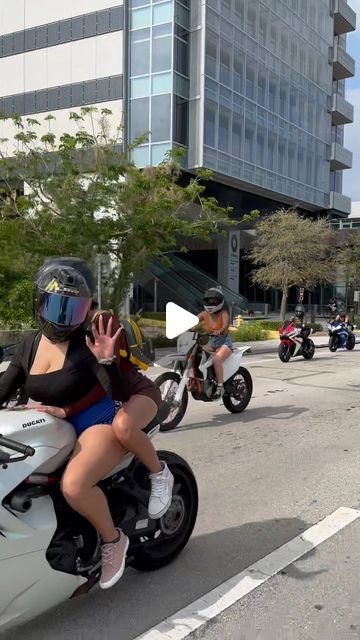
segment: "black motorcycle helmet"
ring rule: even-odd
[[[213,287],[208,289],[205,293],[203,297],[203,301],[204,309],[208,312],[212,314],[217,313],[224,307],[224,296],[221,290],[215,287]]]
[[[303,305],[299,304],[297,304],[295,308],[295,316],[301,320],[303,320],[303,319],[305,315],[305,310]]]
[[[87,265],[80,259],[73,257],[54,257],[47,260],[38,271],[34,279],[35,291],[34,310],[37,321],[43,334],[50,340],[56,343],[66,341],[78,330],[83,326],[86,321],[94,293],[95,285],[93,274]]]

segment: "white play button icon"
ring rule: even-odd
[[[177,305],[177,304],[170,302],[166,304],[166,337],[169,339],[173,339],[199,323],[198,317]]]

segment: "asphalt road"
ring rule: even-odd
[[[331,353],[323,348],[312,361],[296,359],[287,364],[282,364],[274,354],[246,357],[245,364],[251,371],[254,381],[254,397],[242,416],[230,415],[220,402],[209,404],[191,402],[182,424],[175,431],[157,436],[157,448],[175,450],[189,461],[197,477],[200,496],[200,507],[196,530],[186,549],[173,564],[156,573],[142,574],[129,568],[118,585],[108,592],[95,590],[86,597],[73,600],[20,629],[6,634],[6,640],[46,640],[81,639],[130,640],[290,540],[341,506],[360,508],[359,423],[360,349],[352,352]],[[359,525],[357,521],[317,548],[308,556],[291,566],[288,573],[277,575],[195,633],[195,638],[264,639],[343,639],[360,637],[360,616],[358,588],[360,561]]]

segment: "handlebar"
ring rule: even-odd
[[[35,453],[35,449],[28,445],[9,439],[5,437],[0,434],[0,446],[4,447],[13,451],[20,453],[26,457],[33,456]]]

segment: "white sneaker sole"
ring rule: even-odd
[[[126,560],[126,555],[128,550],[129,544],[129,538],[127,538],[127,540],[124,554],[122,563],[117,573],[108,581],[102,584],[101,579],[99,585],[102,590],[105,590],[110,588],[116,584],[120,579],[122,576],[124,572]]]
[[[157,514],[152,514],[148,511],[149,518],[154,520],[159,519],[167,512],[171,505],[172,499],[172,495],[174,483],[174,478],[172,475],[171,482],[170,497],[167,503],[160,512],[155,513]]]

